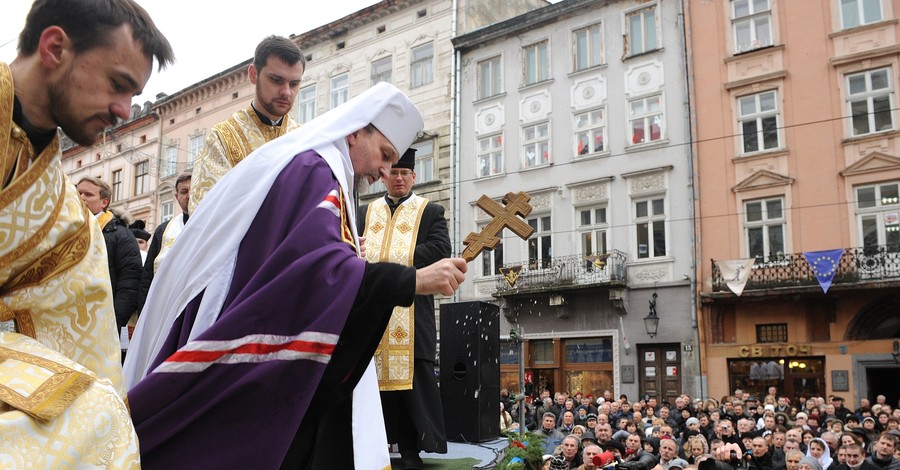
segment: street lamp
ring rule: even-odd
[[[657,334],[659,321],[656,310],[656,304],[657,294],[655,291],[652,295],[652,300],[649,301],[649,312],[647,316],[643,318],[645,324],[645,328],[648,335],[652,338]]]

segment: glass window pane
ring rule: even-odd
[[[863,188],[857,188],[857,208],[865,208],[876,207],[875,187],[865,187]]]
[[[866,24],[871,23],[882,20],[881,8],[880,4],[882,0],[863,0],[863,14]]]
[[[761,221],[762,219],[762,202],[751,202],[746,204],[746,221],[750,222]]]
[[[881,204],[882,206],[886,206],[898,204],[900,201],[898,198],[898,184],[889,184],[880,186]]]
[[[590,255],[593,251],[593,232],[583,232],[582,235],[582,252],[586,255]]]
[[[761,259],[766,259],[766,254],[764,248],[763,234],[761,227],[755,227],[751,228],[748,228],[747,232],[748,238],[748,252],[749,256]]]
[[[875,131],[881,131],[893,129],[892,118],[892,113],[889,96],[886,95],[877,97],[872,98],[874,111]]]
[[[852,94],[864,93],[867,89],[866,84],[865,74],[856,74],[848,77],[848,85],[849,93]]]
[[[756,18],[756,35],[758,46],[756,47],[768,46],[772,44],[771,33],[771,29],[769,25],[769,18],[767,17]]]
[[[642,32],[641,23],[641,16],[638,14],[634,14],[629,17],[630,25],[630,35],[629,39],[630,43],[630,55],[640,54],[644,50],[642,42],[643,38],[641,32]]]
[[[750,5],[748,0],[736,0],[732,2],[733,4],[734,18],[739,18],[748,15],[750,12]]]
[[[653,223],[653,246],[654,256],[666,256],[666,250],[665,227],[665,221],[657,221]]]
[[[757,131],[757,123],[755,119],[742,122],[743,146],[744,152],[754,152],[759,150],[758,136]]]
[[[861,218],[863,245],[864,248],[870,248],[878,246],[878,228],[877,217],[873,215],[874,216],[866,216]]]
[[[844,28],[850,28],[860,25],[860,20],[857,5],[857,0],[841,0],[841,12]]]
[[[851,117],[853,135],[857,135],[866,134],[870,132],[868,112],[868,106],[866,100],[861,100],[857,101],[851,102],[851,111],[852,119]]]
[[[606,223],[606,208],[599,208],[595,210],[595,223]]]
[[[767,219],[778,219],[783,218],[782,205],[782,201],[779,199],[774,199],[766,201],[767,213]]]
[[[578,338],[564,340],[564,345],[567,363],[612,363],[612,343],[610,338]]]
[[[565,383],[565,390],[580,391],[585,395],[590,394],[596,397],[602,394],[604,390],[613,390],[613,372],[607,370],[599,371],[593,371],[571,370],[566,372]]]
[[[638,258],[645,258],[649,257],[649,242],[648,223],[640,223],[636,225],[636,236],[638,252]]]
[[[753,9],[754,13],[758,13],[763,12],[769,10],[769,0],[753,0]]]
[[[551,219],[548,215],[547,217],[542,217],[541,220],[541,225],[542,231],[550,231],[551,229]]]
[[[654,216],[664,215],[664,199],[656,199],[652,201],[652,211]]]
[[[768,226],[768,232],[769,252],[774,255],[784,254],[784,242],[783,225],[779,224],[777,225]]]
[[[554,362],[553,345],[552,340],[533,340],[529,342],[534,364],[553,364]]]
[[[589,210],[584,210],[580,211],[580,224],[583,226],[592,225],[591,216],[591,211]]]
[[[764,148],[767,149],[778,148],[778,139],[777,118],[773,116],[762,119]]]
[[[636,202],[636,217],[640,218],[647,217],[648,213],[648,204],[646,201]]]
[[[776,109],[775,92],[771,92],[763,93],[759,95],[760,99],[760,111],[771,111]]]
[[[871,90],[879,90],[889,88],[890,84],[888,73],[887,69],[878,70],[871,73]]]
[[[649,8],[646,12],[644,26],[646,33],[646,43],[644,47],[645,50],[651,50],[656,49],[657,45],[655,21],[655,8]]]
[[[751,115],[756,113],[756,95],[752,95],[739,98],[739,105],[740,115],[743,116]]]

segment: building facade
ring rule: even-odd
[[[500,245],[470,264],[469,281],[460,288],[459,300],[487,300],[501,305],[501,387],[518,391],[518,362],[524,362],[527,388],[598,394],[607,389],[633,398],[644,393],[673,401],[675,396],[695,393],[697,331],[692,302],[692,225],[691,160],[680,2],[570,0],[539,9],[453,39],[460,58],[458,160],[459,173],[457,241],[483,229],[491,217],[477,202],[483,195],[501,205],[506,193],[527,192],[533,209],[524,219],[535,231],[526,241],[504,230]],[[506,335],[514,329],[525,342],[525,357],[519,357],[517,344]],[[658,317],[658,330],[651,336],[643,318]]]
[[[738,388],[763,396],[771,385],[787,396],[839,394],[853,401],[883,392],[895,404],[900,394],[897,377],[900,372],[900,314],[897,288],[900,277],[900,148],[896,90],[900,73],[899,2],[891,0],[821,0],[813,3],[778,0],[691,0],[685,4],[688,21],[699,199],[697,226],[701,234],[698,274],[701,288],[701,325],[704,333],[703,366],[710,396],[721,397]],[[826,293],[819,283],[834,276]]]
[[[62,144],[63,149],[62,166],[74,185],[83,177],[96,177],[108,182],[111,188],[111,198],[109,208],[124,218],[128,222],[139,219],[149,223],[158,216],[156,200],[154,191],[156,176],[151,169],[158,153],[160,134],[160,127],[158,115],[152,110],[150,101],[143,106],[133,105],[130,119],[106,131],[96,143],[89,147],[79,146],[64,136]]]

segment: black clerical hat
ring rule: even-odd
[[[393,165],[393,168],[398,168],[415,169],[415,158],[416,148],[409,148],[402,156],[399,160],[397,164]]]

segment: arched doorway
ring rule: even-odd
[[[863,308],[859,312],[851,321],[844,336],[844,341],[881,340],[895,338],[900,338],[900,297],[894,296],[888,296],[874,300]],[[887,403],[896,406],[900,397],[900,383],[896,379],[900,374],[900,366],[895,359],[891,359],[868,361],[860,361],[858,371],[861,375],[860,379],[865,380],[866,392],[867,397],[874,402],[874,397],[880,394],[885,395]]]

